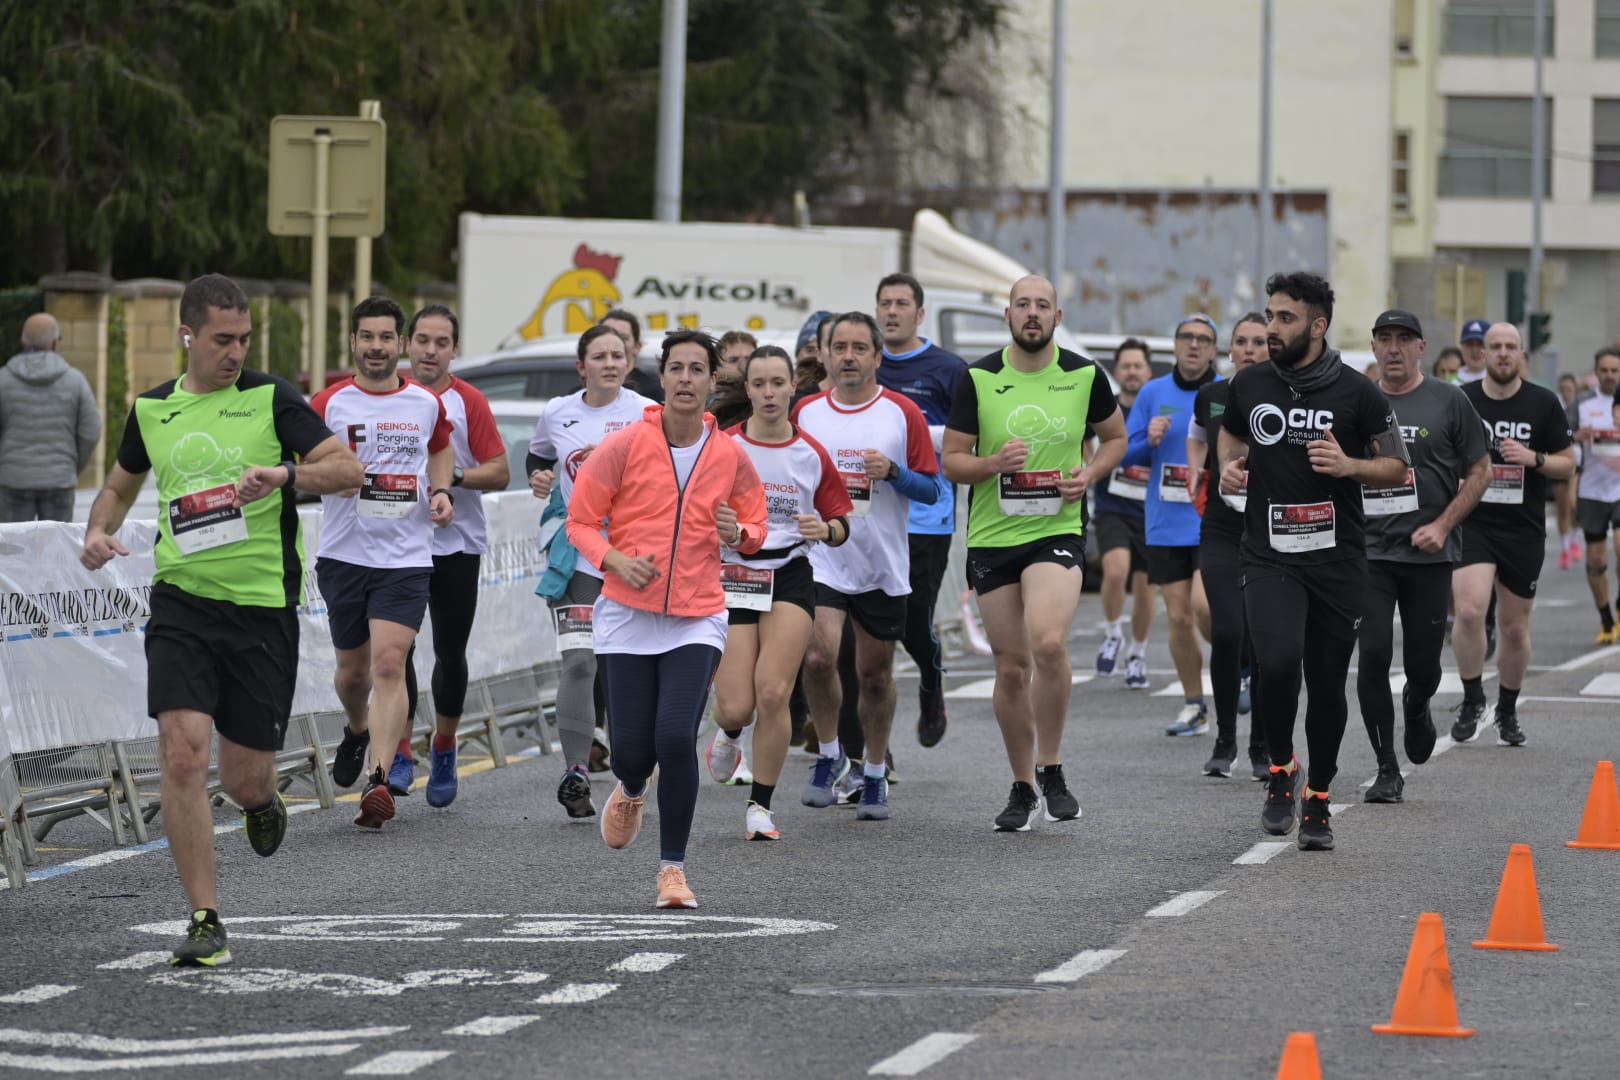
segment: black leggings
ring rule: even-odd
[[[660,772],[657,792],[662,860],[683,863],[698,795],[697,734],[721,652],[711,646],[692,644],[658,655],[602,654],[597,658],[605,675],[610,716],[612,773],[630,790],[644,789],[656,766]]]
[[[934,629],[934,616],[937,598],[947,567],[952,539],[950,535],[911,534],[909,538],[911,591],[907,599],[906,625],[901,644],[918,668],[921,693],[934,693],[940,686],[943,668],[943,651]]]
[[[1426,704],[1439,687],[1446,618],[1451,594],[1451,564],[1369,561],[1365,611],[1359,633],[1360,651],[1357,686],[1360,708],[1369,738],[1381,764],[1395,763],[1394,710],[1389,679],[1393,656],[1394,616],[1398,606],[1403,636],[1403,662],[1406,682],[1414,707]]]
[[[1209,668],[1216,715],[1218,741],[1236,746],[1236,720],[1242,668],[1246,659],[1248,640],[1238,554],[1238,541],[1207,534],[1203,537],[1199,552],[1200,569],[1210,614],[1211,634]],[[1249,747],[1264,748],[1263,731],[1251,712]]]
[[[1253,687],[1255,713],[1264,724],[1268,753],[1273,766],[1287,766],[1294,756],[1294,731],[1302,674],[1307,695],[1305,730],[1308,751],[1307,782],[1314,791],[1327,792],[1337,771],[1337,756],[1347,722],[1346,679],[1356,640],[1354,624],[1341,605],[1358,604],[1365,589],[1364,570],[1340,565],[1333,568],[1309,567],[1297,572],[1246,568],[1244,575],[1244,600],[1259,676]],[[1319,590],[1331,590],[1337,603],[1329,604]],[[1306,585],[1305,575],[1310,573],[1312,584]]]
[[[428,603],[435,660],[431,683],[436,714],[457,719],[463,714],[469,677],[466,650],[476,614],[481,557],[478,553],[462,552],[435,556]],[[406,676],[409,716],[415,718],[419,694],[414,663],[414,642],[406,662]]]
[[[859,717],[859,700],[860,688],[856,664],[854,618],[846,618],[841,639],[837,667],[842,693],[837,735],[843,752],[851,759],[863,760],[865,751],[865,733]]]

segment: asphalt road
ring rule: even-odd
[[[688,865],[700,911],[655,914],[656,813],[629,851],[607,851],[594,827],[567,823],[554,799],[557,760],[531,757],[467,776],[454,806],[434,812],[415,794],[380,835],[355,829],[350,808],[297,814],[281,853],[261,861],[221,813],[222,904],[236,963],[216,971],[173,971],[163,962],[186,912],[165,850],[100,861],[106,835],[86,820],[59,826],[44,857],[57,874],[0,900],[0,1076],[143,1070],[147,1075],[273,1077],[359,1075],[628,1077],[923,1075],[927,1077],[1272,1077],[1289,1031],[1315,1032],[1325,1076],[1612,1077],[1620,1073],[1613,1001],[1620,986],[1620,853],[1571,850],[1596,760],[1617,757],[1620,648],[1594,648],[1595,621],[1580,571],[1559,572],[1551,558],[1533,628],[1538,653],[1520,703],[1527,747],[1449,746],[1409,776],[1403,805],[1359,803],[1375,767],[1354,704],[1335,796],[1336,852],[1257,848],[1262,785],[1199,775],[1213,738],[1167,739],[1160,731],[1178,708],[1159,622],[1153,640],[1154,691],[1127,692],[1116,677],[1076,686],[1065,759],[1084,818],[1011,836],[990,830],[1010,781],[989,707],[987,657],[953,660],[950,733],[938,749],[921,750],[911,733],[915,680],[902,676],[893,821],[859,824],[848,809],[807,810],[796,799],[809,759],[795,750],[778,801],[782,844],[742,841],[743,789],[705,784]],[[1441,913],[1465,1040],[1374,1035],[1369,1026],[1388,1021],[1419,912]],[[1552,953],[1479,952],[1510,844],[1531,845]],[[1077,674],[1088,674],[1098,638],[1096,597],[1086,597],[1072,647]],[[1461,696],[1449,678],[1437,714]]]

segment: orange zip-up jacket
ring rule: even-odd
[[[712,616],[726,610],[720,576],[721,552],[715,517],[722,502],[736,511],[742,535],[736,549],[749,554],[760,549],[767,533],[767,509],[760,479],[745,451],[719,431],[712,415],[703,416],[708,433],[684,492],[678,487],[673,458],[662,425],[663,405],[646,407],[642,421],[610,434],[591,452],[575,478],[567,522],[568,541],[593,564],[605,568],[603,595],[629,607],[676,616]],[[639,591],[603,566],[606,554],[614,549],[630,557],[651,556],[661,576]]]

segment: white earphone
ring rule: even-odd
[[[190,334],[182,334],[183,345],[189,349],[192,343],[192,338]]]

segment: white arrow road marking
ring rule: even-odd
[[[0,996],[0,1003],[11,1004],[35,1004],[70,994],[79,987],[72,985],[42,984]]]
[[[164,951],[142,951],[122,959],[97,965],[99,970],[131,970],[157,966],[167,963],[172,954]]]
[[[105,1053],[130,1054],[146,1054],[180,1051],[334,1042],[385,1037],[409,1031],[408,1025],[333,1031],[314,1031],[235,1035],[173,1039],[145,1039],[110,1037],[78,1032],[44,1032],[0,1027],[0,1044],[4,1044]]]
[[[438,1062],[452,1055],[452,1051],[394,1051],[347,1070],[345,1075],[407,1075],[427,1066]]]
[[[212,1066],[242,1062],[340,1056],[359,1048],[359,1044],[343,1044],[283,1047],[241,1051],[226,1051],[100,1059],[94,1059],[48,1055],[25,1055],[0,1052],[0,1067],[18,1068],[34,1073],[70,1073],[103,1072],[142,1069],[170,1069],[192,1066]]]
[[[543,1005],[562,1004],[579,1004],[601,999],[617,989],[618,983],[568,983],[555,990],[534,999],[534,1003]]]
[[[148,980],[151,984],[190,989],[212,994],[324,991],[340,997],[371,996],[398,996],[412,989],[447,987],[481,987],[537,984],[550,978],[545,972],[509,971],[498,974],[482,970],[449,969],[411,972],[394,981],[344,973],[306,973],[270,968],[233,968],[228,970],[200,971],[196,969],[179,969],[153,974]]]
[[[1172,917],[1185,915],[1222,894],[1222,889],[1213,891],[1192,891],[1181,893],[1175,896],[1145,913],[1146,917]]]
[[[922,1038],[893,1055],[872,1066],[868,1071],[868,1075],[885,1076],[914,1076],[977,1039],[977,1034],[936,1032]]]
[[[759,917],[521,913],[516,914],[273,916],[238,916],[229,920],[232,939],[328,942],[373,941],[520,943],[667,940],[702,938],[737,938],[804,934],[837,929],[834,924],[814,921]],[[187,923],[176,920],[135,925],[130,930],[169,937],[183,935]]]
[[[655,952],[637,952],[606,968],[610,972],[649,973],[661,971],[682,958],[684,954]]]
[[[506,1034],[542,1019],[538,1014],[527,1016],[489,1016],[480,1018],[447,1030],[443,1034],[462,1036],[492,1036]]]
[[[1034,975],[1034,981],[1039,983],[1056,982],[1074,982],[1105,967],[1125,954],[1125,950],[1084,950],[1057,967]]]

